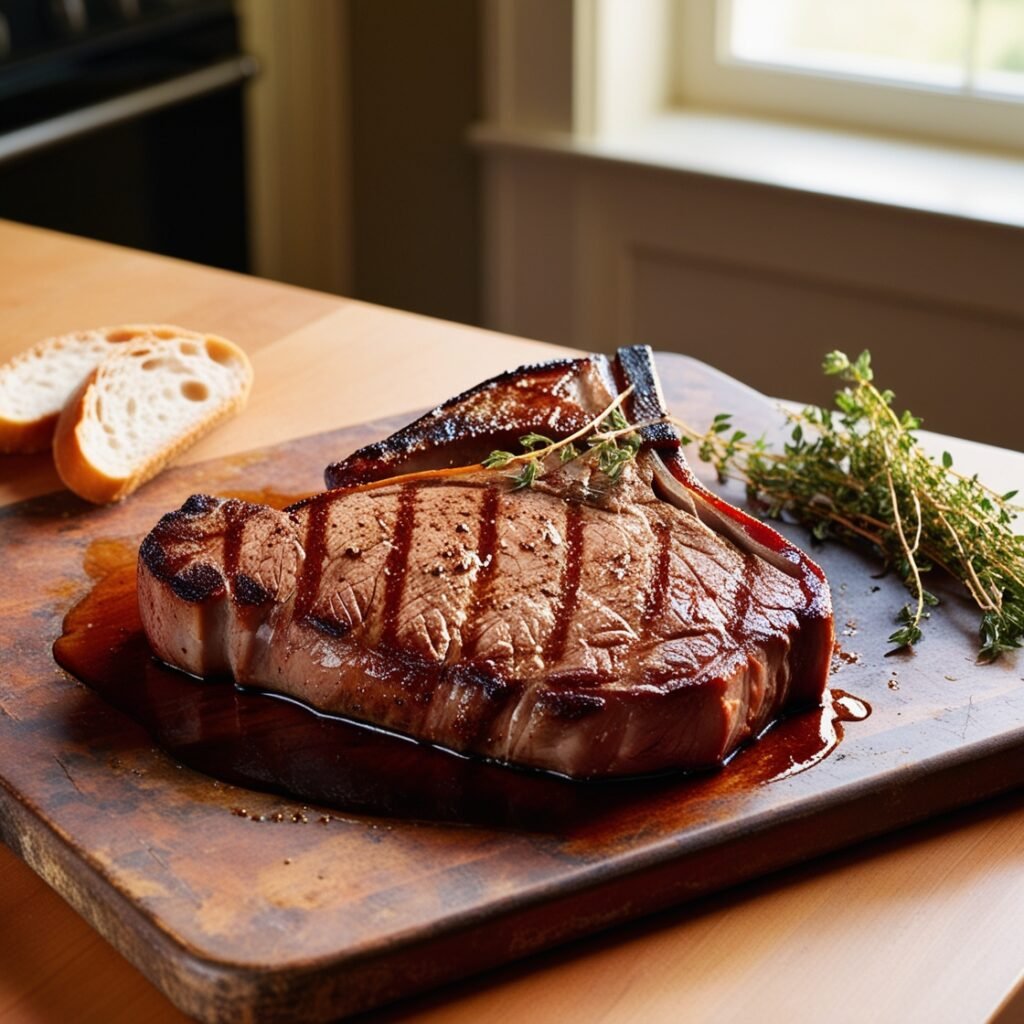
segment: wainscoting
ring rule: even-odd
[[[931,429],[1018,449],[1024,444],[1024,229],[632,162],[581,150],[565,135],[537,134],[534,140],[484,127],[475,134],[484,167],[485,324],[500,330],[603,352],[634,341],[695,356],[772,395],[799,400],[827,401],[833,386],[819,371],[822,356],[832,348],[871,349],[879,379],[897,392],[897,405],[914,409]]]

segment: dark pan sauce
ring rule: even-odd
[[[842,691],[835,691],[826,706],[786,718],[731,758],[727,770],[692,776],[673,775],[603,782],[575,782],[552,774],[511,768],[461,755],[345,719],[324,715],[292,700],[234,686],[229,680],[201,680],[162,664],[151,653],[140,622],[136,596],[136,547],[115,540],[92,543],[84,563],[94,587],[67,615],[53,652],[59,665],[145,729],[174,761],[223,781],[353,813],[545,831],[566,831],[652,796],[688,799],[710,787],[725,790],[750,789],[802,772],[831,754],[843,736],[843,723],[868,717],[870,706]]]

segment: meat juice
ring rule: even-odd
[[[783,719],[753,743],[737,751],[725,769],[695,776],[670,775],[583,783],[543,772],[508,767],[449,751],[366,725],[317,712],[293,700],[235,686],[230,680],[201,680],[157,661],[149,648],[137,609],[135,547],[111,540],[91,544],[84,565],[95,581],[89,593],[68,614],[53,653],[60,666],[146,730],[158,746],[177,762],[232,785],[272,792],[351,813],[559,832],[585,825],[639,799],[677,792],[681,800],[726,782],[730,791],[767,784],[808,769],[833,751],[843,736],[843,723],[868,717],[868,704],[837,689],[825,706]]]

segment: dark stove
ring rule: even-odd
[[[256,65],[240,48],[236,15],[229,0],[0,0],[0,216],[232,269],[247,270],[243,89]]]

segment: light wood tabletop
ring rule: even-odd
[[[722,894],[371,1015],[369,1019],[437,1021],[520,1020],[580,1022],[787,1021],[1024,1022],[1024,795],[1014,794]],[[256,369],[256,383],[247,412],[198,444],[182,461],[197,461],[430,405],[500,370],[565,351],[533,342],[0,222],[0,362],[47,335],[101,325],[159,320],[226,335],[248,349]],[[185,1020],[181,1013],[5,847],[0,848],[0,1021],[37,1024]],[[0,504],[8,504],[60,486],[47,456],[0,456]],[[1024,455],[944,440],[959,460],[1007,487],[1024,478]]]

